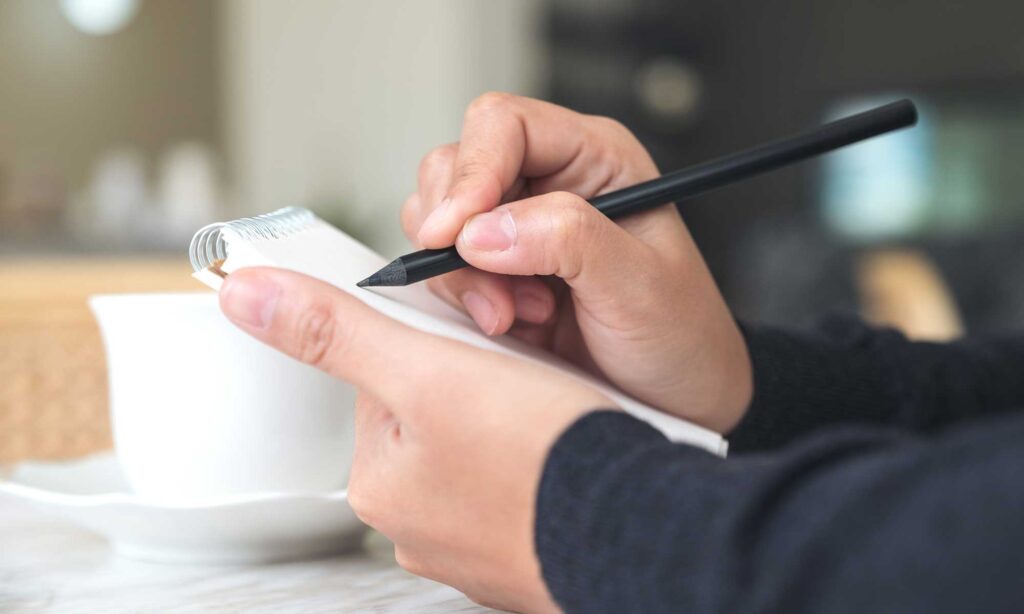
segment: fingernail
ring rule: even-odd
[[[548,302],[533,292],[517,289],[514,295],[515,309],[517,317],[522,320],[533,323],[538,324],[544,323],[550,316],[550,310]]]
[[[466,309],[477,324],[487,335],[493,334],[497,327],[498,321],[498,315],[492,303],[482,295],[473,291],[469,291],[462,295],[462,302]]]
[[[438,232],[442,229],[446,222],[451,203],[451,198],[444,198],[435,210],[431,212],[424,221],[417,236],[422,237],[426,234]]]
[[[516,238],[516,227],[510,212],[506,210],[497,210],[477,215],[472,218],[462,231],[462,239],[469,247],[483,251],[504,251],[509,249],[514,245]]]
[[[222,289],[221,305],[226,317],[238,323],[260,329],[266,329],[270,326],[281,291],[279,285],[264,279],[254,279],[250,278],[240,281],[229,275]]]

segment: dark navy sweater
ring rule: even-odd
[[[1024,335],[969,339],[949,344],[911,343],[894,331],[871,329],[854,320],[833,320],[811,335],[748,327],[744,329],[754,367],[755,395],[746,417],[730,435],[731,455],[725,460],[689,446],[670,443],[655,429],[621,412],[597,411],[582,417],[559,438],[546,461],[537,500],[536,545],[546,583],[558,603],[569,612],[1024,612],[1024,410],[1024,362]]]

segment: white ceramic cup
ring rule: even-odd
[[[352,458],[354,389],[344,383],[256,341],[232,325],[220,312],[216,294],[205,293],[110,295],[94,296],[88,301],[100,325],[106,349],[112,418],[116,453],[129,484],[140,495],[162,501],[185,503],[231,494],[263,492],[328,492],[346,486]]]

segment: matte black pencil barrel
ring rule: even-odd
[[[826,124],[806,132],[664,175],[658,178],[591,199],[590,203],[608,217],[614,219],[643,211],[671,202],[691,198],[711,190],[895,130],[913,125],[917,120],[917,112],[911,100],[902,100]],[[358,284],[362,287],[373,286],[404,286],[465,267],[466,263],[454,247],[422,250],[402,256]]]

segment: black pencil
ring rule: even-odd
[[[912,102],[905,99],[822,125],[810,131],[677,171],[646,182],[593,198],[589,202],[608,217],[614,219],[647,210],[674,201],[686,199],[729,184],[895,130],[913,125],[917,120],[917,111]],[[447,248],[422,250],[402,256],[357,284],[361,287],[408,285],[468,266],[453,246]]]

